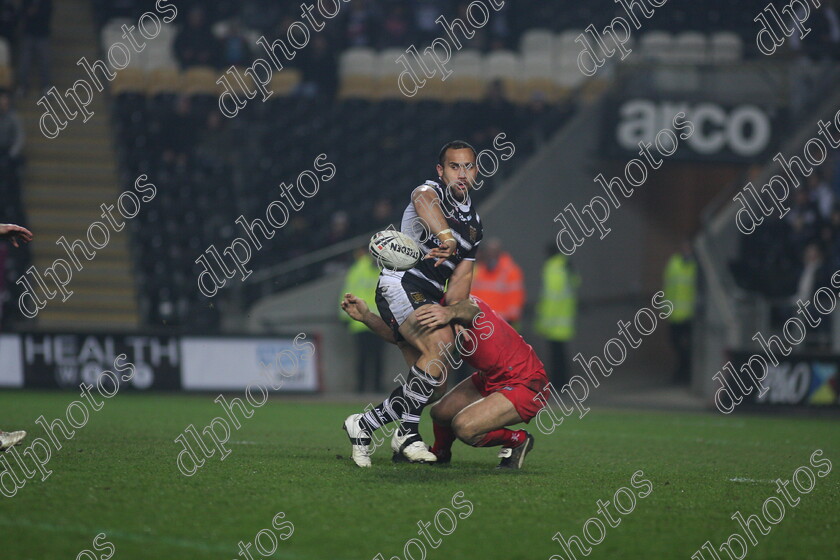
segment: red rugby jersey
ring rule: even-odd
[[[463,359],[470,365],[484,374],[486,389],[493,390],[514,382],[527,382],[536,378],[545,379],[546,375],[544,366],[532,347],[526,343],[520,334],[514,329],[486,303],[479,298],[471,296],[482,312],[476,317],[469,331],[477,345],[467,341],[461,336],[461,346],[466,352],[475,351],[470,355],[463,355]]]

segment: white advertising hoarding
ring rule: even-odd
[[[23,387],[23,370],[21,344],[19,335],[0,335],[0,387]]]
[[[295,337],[266,337],[226,338],[185,336],[181,341],[182,371],[182,388],[186,390],[244,390],[248,385],[261,384],[270,390],[314,392],[320,390],[316,346],[312,339],[300,334]]]

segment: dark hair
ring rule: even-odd
[[[473,153],[474,157],[477,157],[477,153],[475,149],[468,142],[461,140],[454,140],[445,144],[440,150],[438,160],[440,165],[444,165],[444,159],[446,152],[450,149],[470,149]]]

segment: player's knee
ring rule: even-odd
[[[469,445],[474,446],[481,440],[480,436],[483,435],[479,433],[474,424],[468,417],[462,414],[460,414],[452,419],[452,428],[459,440]]]

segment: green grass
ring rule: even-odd
[[[840,549],[840,440],[836,419],[627,411],[595,409],[581,420],[568,419],[550,436],[537,433],[536,447],[520,472],[496,472],[496,449],[474,449],[457,442],[451,466],[393,465],[385,449],[374,455],[374,468],[362,471],[346,459],[350,448],[339,426],[344,417],[358,407],[346,404],[314,404],[275,399],[259,409],[231,437],[233,451],[223,462],[212,456],[191,479],[179,474],[175,461],[180,447],[172,441],[191,423],[200,428],[222,412],[211,395],[116,395],[49,461],[53,474],[45,481],[33,478],[12,498],[0,497],[1,558],[9,560],[75,558],[102,531],[116,548],[114,559],[238,559],[238,541],[252,541],[260,529],[268,529],[275,514],[283,511],[296,528],[290,539],[280,542],[274,558],[331,560],[403,557],[403,545],[418,532],[417,521],[430,521],[460,490],[475,508],[437,548],[428,550],[427,559],[546,559],[562,551],[550,538],[557,532],[580,535],[587,518],[596,516],[597,499],[609,500],[640,469],[654,488],[591,553],[589,559],[688,559],[707,539],[717,546],[740,527],[729,517],[737,510],[747,516],[759,512],[765,499],[775,493],[774,478],[790,478],[797,467],[807,465],[813,450],[822,449],[835,466],[784,518],[748,550],[748,559],[835,559]],[[75,395],[71,393],[2,392],[0,398],[2,428],[29,430],[28,441],[45,433],[33,422],[38,416],[61,417]],[[424,436],[431,442],[429,419],[423,418]],[[731,482],[737,476],[757,482]]]

